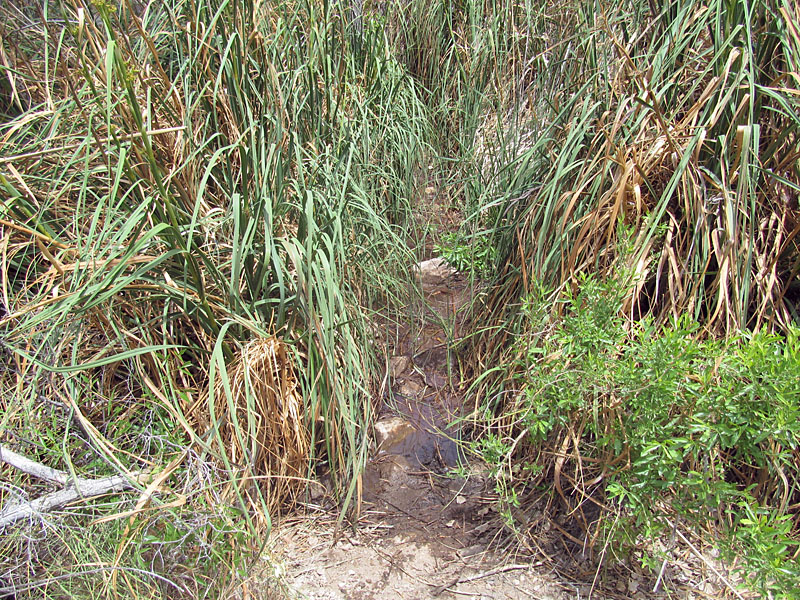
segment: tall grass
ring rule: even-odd
[[[231,578],[242,565],[237,540],[268,530],[278,505],[301,499],[307,480],[318,471],[330,473],[343,515],[358,507],[359,477],[366,456],[376,368],[368,311],[393,304],[404,291],[403,232],[427,136],[424,115],[413,84],[390,55],[382,28],[371,22],[363,29],[359,51],[338,4],[186,0],[134,5],[72,0],[34,10],[16,4],[3,8],[4,69],[0,221],[2,228],[3,425],[6,441],[33,458],[83,475],[148,470],[165,475],[160,487],[145,493],[128,518],[134,499],[123,497],[111,505],[128,525],[102,539],[90,534],[75,553],[58,540],[34,541],[29,524],[4,540],[8,586],[58,582],[51,594],[102,595],[123,585],[131,595],[153,595],[164,577],[191,594],[224,588],[233,579],[213,577],[214,565],[227,564]],[[134,531],[163,530],[169,521],[172,557],[151,558],[150,550],[132,552]],[[12,551],[35,543],[37,554],[22,573]],[[180,564],[204,564],[193,581],[176,570]],[[80,523],[82,518],[69,511],[44,523]],[[38,482],[13,476],[21,490],[33,491]],[[95,517],[108,513],[99,505],[86,509]],[[118,577],[119,565],[132,565]]]
[[[391,13],[390,30],[398,58],[417,81],[435,127],[434,143],[441,154],[444,188],[438,192],[446,195],[460,208],[477,209],[488,174],[482,164],[486,157],[479,137],[489,118],[499,115],[502,120],[509,111],[515,113],[520,102],[534,89],[535,57],[547,49],[548,38],[540,32],[549,32],[562,17],[558,3],[544,4],[527,0],[520,2],[487,2],[483,0],[469,0],[461,2],[408,3],[401,14]],[[509,139],[497,148],[506,151]]]
[[[796,93],[798,62],[797,8],[788,2],[676,3],[643,9],[642,3],[572,5],[573,22],[533,62],[542,67],[515,119],[498,124],[505,137],[488,138],[493,181],[485,193],[486,218],[495,232],[503,283],[493,303],[499,311],[529,291],[530,282],[538,279],[552,286],[575,285],[578,272],[609,273],[618,255],[621,225],[634,233],[634,250],[629,259],[638,279],[624,306],[631,319],[652,313],[662,321],[686,312],[704,323],[708,332],[734,332],[746,327],[785,329],[797,316],[797,262],[798,130],[800,123]]]
[[[713,381],[718,371],[705,360],[758,362],[778,380],[793,369],[798,315],[800,140],[798,8],[792,3],[775,0],[700,3],[689,0],[665,3],[568,1],[531,11],[485,12],[482,23],[489,38],[520,28],[520,39],[535,41],[498,56],[502,76],[483,89],[482,122],[471,130],[472,173],[463,187],[465,205],[472,209],[469,243],[475,266],[495,257],[485,272],[494,277],[468,349],[474,365],[475,421],[485,429],[475,448],[497,468],[499,488],[510,507],[545,495],[575,520],[570,535],[588,547],[619,548],[607,534],[617,514],[632,537],[655,532],[644,527],[642,505],[662,516],[696,517],[682,500],[700,489],[692,478],[705,472],[704,485],[729,490],[728,501],[712,494],[705,498],[720,513],[717,531],[732,531],[739,552],[750,556],[744,575],[763,591],[792,597],[798,528],[796,497],[798,438],[792,427],[765,430],[754,447],[743,431],[759,430],[760,411],[796,413],[799,401],[794,386],[776,391],[768,377],[748,373],[739,363],[708,405],[694,401],[693,373]],[[694,444],[708,418],[733,437],[702,440],[711,453],[703,459],[680,444]],[[611,372],[621,359],[631,359],[638,383],[618,385]],[[787,357],[776,371],[766,356],[741,358],[760,351],[769,331],[787,335],[786,339],[770,338],[768,355]],[[615,281],[613,301],[592,299],[593,285],[606,279]],[[685,368],[671,342],[684,344],[703,359]],[[651,338],[668,366],[653,372]],[[670,365],[682,384],[660,389]],[[725,346],[702,346],[698,339],[730,338]],[[641,405],[652,400],[646,419],[641,421]]]
[[[797,319],[798,255],[800,12],[789,0],[622,2],[563,0],[396,2],[355,11],[348,1],[171,0],[155,3],[66,0],[31,3],[19,1],[0,6],[0,290],[2,442],[35,459],[81,477],[147,471],[151,487],[18,526],[0,544],[5,559],[2,588],[22,585],[30,596],[209,595],[236,585],[261,532],[268,530],[279,506],[302,500],[309,477],[328,472],[342,517],[357,510],[377,369],[370,311],[398,306],[407,292],[405,247],[415,190],[433,151],[440,192],[469,217],[460,235],[444,239],[444,252],[491,279],[482,313],[474,311],[473,364],[487,419],[498,418],[485,442],[521,439],[518,416],[533,358],[558,319],[582,308],[552,301],[549,330],[530,315],[531,297],[580,298],[589,281],[622,272],[630,274],[618,300],[628,333],[641,318],[657,333],[680,318],[701,324],[694,337],[736,334],[747,328],[788,331]],[[44,493],[44,484],[3,467],[2,501]],[[504,447],[504,457],[523,464],[532,445]]]

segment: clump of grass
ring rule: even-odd
[[[36,545],[36,553],[5,553],[8,585],[60,595],[48,582],[69,580],[71,595],[91,597],[125,591],[131,595],[175,597],[174,583],[186,594],[212,594],[236,583],[277,512],[299,498],[310,477],[328,471],[342,516],[358,506],[358,480],[366,454],[377,369],[368,313],[391,307],[405,292],[403,238],[418,169],[425,153],[426,120],[413,83],[391,57],[379,23],[366,23],[358,50],[339,5],[310,1],[295,4],[174,0],[135,6],[71,0],[31,12],[16,3],[3,7],[4,53],[15,63],[4,66],[2,140],[0,226],[3,353],[3,441],[39,461],[84,476],[150,471],[159,484],[87,509],[88,516],[71,512],[19,527],[16,542]],[[72,555],[64,537],[35,538],[29,528],[71,526],[118,513],[120,527],[96,527]],[[14,472],[16,491],[35,496],[41,489],[37,481]],[[193,583],[175,573],[178,564],[204,564]]]
[[[216,380],[213,399],[208,399],[209,419],[207,426],[215,422],[221,422],[217,452],[227,458],[231,464],[249,465],[253,478],[250,488],[268,490],[264,495],[267,507],[273,507],[302,490],[312,458],[304,405],[290,351],[279,338],[255,339],[244,348],[234,364]],[[245,505],[258,506],[256,493]],[[269,524],[269,513],[260,517]]]
[[[578,273],[609,273],[617,258],[619,220],[632,229],[634,250],[628,257],[638,276],[623,309],[634,319],[651,314],[662,323],[681,314],[692,314],[709,333],[733,333],[746,327],[786,328],[796,318],[797,242],[798,151],[797,132],[800,127],[793,89],[797,74],[796,8],[785,3],[766,1],[754,3],[685,3],[642,9],[640,3],[594,6],[574,3],[567,39],[536,58],[544,73],[517,112],[519,118],[498,124],[503,135],[488,139],[494,182],[486,188],[483,215],[497,231],[498,265],[502,282],[492,304],[499,313],[515,305],[532,281],[541,280],[554,287],[576,285]]]

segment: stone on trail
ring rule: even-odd
[[[414,266],[414,271],[418,274],[423,285],[441,285],[451,276],[457,272],[453,267],[449,266],[445,260],[439,256],[419,263]]]
[[[377,448],[379,453],[388,453],[394,448],[400,445],[415,429],[413,425],[401,417],[393,416],[393,417],[382,419],[375,423],[375,439]]]

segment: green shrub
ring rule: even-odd
[[[699,324],[685,317],[664,326],[655,326],[650,318],[631,325],[621,313],[624,286],[617,280],[602,281],[590,276],[581,277],[576,291],[561,293],[563,317],[549,321],[549,335],[520,336],[515,384],[520,391],[515,401],[502,407],[505,440],[516,440],[504,444],[497,430],[476,446],[493,466],[509,503],[518,504],[534,484],[551,481],[555,495],[578,517],[580,504],[590,493],[601,505],[621,510],[630,518],[617,520],[604,513],[583,526],[617,543],[617,547],[634,547],[637,537],[662,535],[674,521],[704,529],[713,524],[726,551],[740,557],[739,568],[750,584],[761,592],[791,598],[800,580],[800,570],[794,558],[797,549],[798,453],[800,431],[800,330],[793,327],[785,338],[764,332],[748,333],[721,341],[699,339]],[[554,314],[545,294],[527,301],[523,312],[540,333],[543,314]],[[527,469],[525,474],[506,465],[538,465],[539,471]]]
[[[453,267],[459,271],[475,275],[488,276],[496,258],[496,250],[490,245],[487,237],[475,235],[469,236],[457,232],[444,235],[439,243],[435,245],[435,251]]]

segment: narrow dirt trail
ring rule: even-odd
[[[271,535],[272,559],[282,563],[292,598],[315,600],[368,600],[474,598],[481,600],[523,599],[560,600],[579,598],[623,600],[672,597],[695,598],[717,590],[709,581],[702,564],[684,555],[674,566],[687,572],[676,580],[686,582],[674,596],[652,592],[655,577],[634,560],[628,565],[619,563],[602,572],[573,536],[561,537],[567,522],[547,505],[522,518],[542,561],[510,554],[501,548],[520,548],[513,540],[504,539],[493,484],[483,464],[460,451],[458,428],[452,424],[467,410],[452,346],[465,334],[464,312],[476,292],[468,278],[452,269],[442,259],[434,258],[416,264],[417,299],[405,307],[405,323],[382,324],[387,355],[386,376],[381,393],[373,449],[362,477],[362,508],[356,528],[336,528],[338,512],[321,497],[312,498],[303,512],[283,524]],[[421,206],[422,255],[431,256],[438,233],[452,231],[461,218],[454,209],[439,205],[433,187],[426,188]]]
[[[287,568],[287,582],[301,598],[333,600],[416,599],[466,597],[494,599],[538,598],[544,600],[576,597],[575,592],[528,563],[490,550],[497,528],[490,487],[480,465],[470,465],[452,473],[459,462],[456,430],[446,428],[462,410],[463,395],[454,383],[450,342],[459,335],[460,310],[471,294],[466,278],[452,270],[437,258],[416,266],[424,301],[409,307],[413,317],[397,336],[398,342],[388,363],[387,386],[376,427],[375,451],[364,472],[362,514],[356,529],[335,531],[336,515],[322,510],[307,513],[297,522],[274,533],[275,547]]]

